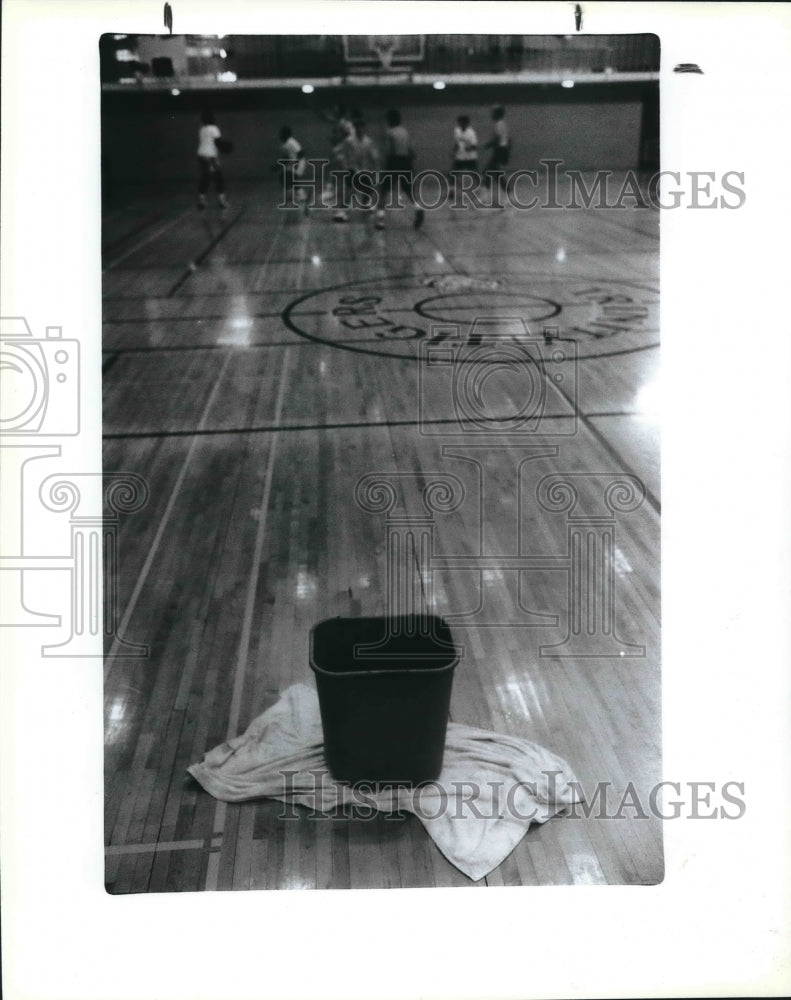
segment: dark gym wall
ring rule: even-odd
[[[412,136],[419,168],[449,169],[452,155],[452,132],[457,116],[468,113],[482,145],[491,135],[490,108],[495,102],[505,104],[512,140],[512,168],[535,166],[543,158],[563,159],[565,167],[584,169],[636,169],[643,165],[646,142],[644,108],[657,102],[656,84],[578,86],[567,91],[558,86],[448,86],[445,91],[407,87],[324,89],[307,96],[296,90],[238,91],[181,94],[104,92],[102,103],[102,153],[105,173],[115,182],[185,181],[194,178],[200,108],[211,105],[223,134],[234,142],[234,150],[225,163],[227,178],[268,178],[279,153],[278,129],[289,123],[309,157],[328,156],[330,127],[316,111],[328,111],[338,102],[361,109],[374,139],[382,137],[384,114],[389,107],[398,107]]]

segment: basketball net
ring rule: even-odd
[[[369,36],[370,40],[370,48],[375,52],[379,59],[381,66],[385,71],[389,71],[391,68],[396,46],[396,40],[395,36]]]

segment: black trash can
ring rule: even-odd
[[[438,616],[407,617],[337,618],[321,622],[311,630],[310,663],[315,674],[324,736],[325,755],[330,772],[337,781],[416,784],[436,778],[441,772],[454,668],[460,658],[447,624]]]

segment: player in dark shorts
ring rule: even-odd
[[[505,121],[505,109],[500,104],[492,109],[492,119],[494,123],[492,137],[486,144],[484,148],[492,149],[491,157],[486,169],[486,185],[491,185],[492,177],[496,178],[498,186],[503,185],[505,168],[510,158],[510,139],[508,127]]]
[[[376,214],[376,228],[383,229],[385,224],[385,207],[393,207],[399,192],[404,192],[415,207],[414,228],[418,228],[422,225],[425,211],[416,204],[413,193],[412,176],[414,161],[414,153],[408,131],[402,124],[400,112],[392,108],[386,115],[387,126],[385,137],[385,158],[379,189],[379,201]]]

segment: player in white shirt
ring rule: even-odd
[[[206,207],[208,191],[212,181],[218,197],[219,204],[224,208],[228,207],[225,191],[225,181],[219,162],[218,140],[221,140],[221,132],[215,121],[213,113],[205,110],[202,115],[202,125],[199,131],[199,143],[197,152],[199,168],[198,203],[201,209]]]
[[[463,115],[457,119],[457,124],[454,130],[454,156],[453,171],[470,171],[477,172],[478,166],[478,141],[476,131],[471,127],[469,116]]]
[[[478,174],[478,140],[476,132],[471,126],[469,116],[462,115],[457,118],[457,123],[454,129],[454,157],[452,169],[452,180],[454,184],[458,175],[462,173]]]
[[[279,162],[282,172],[284,200],[287,204],[292,202],[294,179],[302,177],[306,169],[306,158],[301,145],[294,136],[290,126],[283,126],[280,131],[281,155]],[[306,194],[302,188],[297,188],[296,201],[304,202],[307,207]]]

